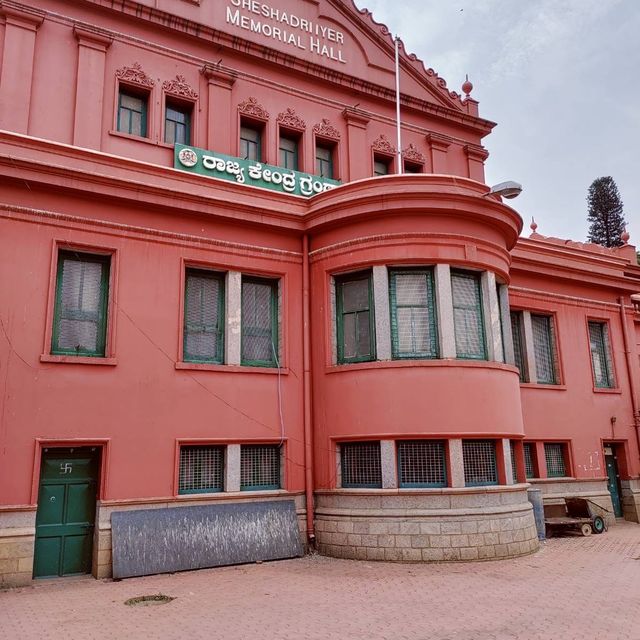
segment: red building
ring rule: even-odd
[[[257,504],[294,501],[301,541],[317,543],[322,553],[349,558],[426,561],[502,558],[533,552],[538,544],[527,488],[540,487],[548,503],[574,495],[589,497],[613,514],[638,522],[640,510],[639,388],[640,309],[640,272],[632,245],[613,250],[540,236],[519,239],[523,220],[484,184],[485,139],[495,124],[480,117],[468,85],[457,95],[438,75],[400,47],[401,149],[396,149],[394,44],[385,27],[347,0],[233,0],[211,3],[194,0],[0,1],[0,322],[0,585],[24,584],[37,577],[89,572],[101,578],[112,572],[112,515],[146,511],[150,523],[180,506],[186,523],[196,514],[233,505],[251,515]]]

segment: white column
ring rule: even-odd
[[[441,358],[456,358],[457,353],[456,349],[451,280],[450,267],[445,264],[437,264],[434,270],[438,328],[439,348]]]
[[[392,440],[380,440],[381,460],[382,487],[383,489],[396,488],[398,486],[395,448],[395,442]]]
[[[376,360],[391,360],[391,349],[390,319],[388,275],[386,266],[382,265],[373,267],[373,287],[376,348]]]
[[[451,476],[450,481],[450,486],[454,488],[465,487],[463,454],[462,439],[450,439],[448,443],[450,472]]]
[[[228,271],[226,280],[225,310],[226,314],[225,337],[225,364],[238,365],[241,363],[241,288],[242,276],[240,272]]]
[[[502,317],[503,337],[503,347],[506,364],[515,365],[515,358],[513,346],[513,341],[510,310],[509,303],[508,289],[507,285],[501,284],[498,288],[499,304]]]
[[[226,447],[225,474],[224,490],[228,492],[236,492],[240,491],[241,445],[237,444],[231,444]]]
[[[497,293],[495,276],[494,272],[486,271],[481,274],[481,279],[483,306],[483,311],[488,360],[492,361],[503,362],[503,354],[502,335],[500,323],[500,311]]]
[[[527,368],[526,375],[526,380],[529,382],[537,382],[537,372],[534,351],[533,330],[532,326],[531,315],[529,311],[523,311],[523,323],[524,343],[522,346],[524,351],[523,356]]]

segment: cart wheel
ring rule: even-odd
[[[585,524],[582,524],[580,529],[583,536],[589,536],[591,535],[593,530],[591,524],[587,523],[583,523]]]
[[[593,532],[596,534],[600,534],[605,531],[606,527],[604,519],[600,516],[594,516],[592,523]]]

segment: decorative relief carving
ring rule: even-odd
[[[270,116],[268,112],[258,103],[256,97],[250,97],[246,100],[238,105],[238,109],[240,113],[249,116],[263,120],[268,120]]]
[[[377,151],[388,154],[393,155],[397,153],[396,149],[384,134],[382,134],[372,143],[372,148]]]
[[[330,122],[328,118],[323,118],[320,123],[315,124],[313,128],[313,132],[317,135],[325,138],[336,139],[340,139],[340,133]]]
[[[403,158],[420,164],[426,164],[426,158],[417,148],[413,143],[410,143],[408,147],[403,150],[402,154]]]
[[[293,129],[302,130],[306,129],[306,124],[302,118],[296,114],[294,110],[290,108],[287,108],[286,111],[280,113],[277,118],[277,122],[283,126],[288,127]]]
[[[116,77],[122,80],[150,88],[154,86],[154,82],[152,78],[145,73],[139,63],[135,62],[131,67],[125,66],[116,71]]]
[[[162,87],[164,91],[170,94],[195,100],[198,98],[198,94],[187,82],[184,76],[178,74],[175,79],[164,81]]]

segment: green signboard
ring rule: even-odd
[[[335,180],[274,166],[251,160],[243,159],[184,145],[176,144],[174,154],[174,168],[199,174],[231,181],[241,184],[265,188],[291,194],[308,197],[334,188],[341,183]]]

